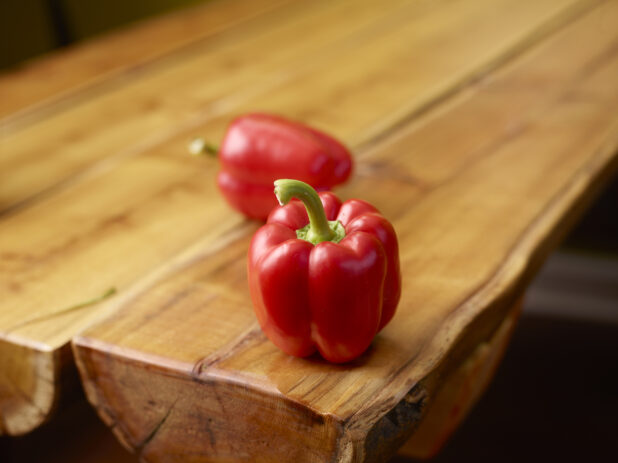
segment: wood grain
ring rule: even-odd
[[[2,284],[6,293],[0,314],[0,326],[6,338],[35,340],[55,349],[67,343],[71,336],[116,307],[117,300],[65,314],[62,309],[97,296],[112,286],[126,296],[131,286],[200,237],[216,241],[241,223],[241,218],[229,212],[213,186],[214,165],[186,157],[185,142],[197,129],[217,139],[234,110],[254,108],[273,100],[277,106],[263,107],[302,117],[341,136],[352,146],[368,142],[370,134],[379,134],[385,119],[394,122],[392,113],[399,92],[413,92],[419,97],[402,103],[413,114],[420,106],[443,97],[455,86],[464,84],[539,39],[541,32],[549,33],[595,2],[566,3],[549,0],[527,3],[504,0],[500,4],[491,1],[468,8],[462,2],[393,2],[390,9],[372,2],[357,3],[351,12],[347,3],[318,2],[272,13],[256,24],[213,44],[207,41],[201,48],[136,81],[125,82],[104,95],[97,94],[70,111],[61,111],[39,124],[3,137],[2,173],[9,173],[1,184],[3,201],[9,207],[66,175],[73,175],[63,188],[4,218],[0,232]],[[407,55],[405,71],[412,75],[416,67],[424,68],[423,77],[411,84],[406,78],[389,81],[387,88],[373,85],[383,69],[385,80]],[[226,70],[226,62],[240,71],[228,79],[203,82],[203,68]],[[186,94],[175,94],[169,106],[147,104],[153,94],[165,99],[166,89],[177,88],[180,81]],[[481,28],[500,8],[508,8],[511,14],[502,27]],[[310,35],[320,25],[320,37],[276,47],[292,34]],[[151,128],[150,119],[169,128],[152,136],[138,137]],[[326,105],[324,101],[347,88],[346,103]],[[78,176],[74,175],[92,157],[106,159]],[[362,118],[349,118],[353,105],[374,110],[358,112]],[[454,53],[447,44],[459,35],[463,37]],[[256,51],[275,49],[266,58],[255,60]],[[239,96],[236,91],[250,79],[249,90]],[[300,91],[322,75],[311,91]],[[389,105],[374,106],[386,94]],[[362,58],[373,52],[380,63]],[[229,99],[223,95],[224,90],[235,94]],[[332,66],[337,62],[344,64],[340,70]],[[60,314],[48,324],[50,315]],[[358,52],[359,45],[371,46]],[[297,93],[291,81],[299,84]],[[398,44],[409,42],[405,49]]]
[[[402,118],[410,118],[433,101],[437,101],[555,31],[594,2],[569,3],[550,1],[526,3],[506,1],[469,5],[458,2],[432,2],[392,3],[391,9],[371,3],[357,3],[351,14],[345,4],[318,3],[274,11],[251,27],[226,36],[216,43],[204,42],[205,55],[200,47],[145,72],[142,79],[116,81],[104,91],[82,96],[74,109],[52,104],[45,111],[33,110],[34,119],[8,130],[2,141],[2,172],[11,174],[2,180],[2,200],[9,208],[29,197],[39,200],[3,219],[0,230],[1,269],[3,297],[0,325],[7,348],[2,350],[2,358],[13,359],[12,346],[40,346],[53,374],[29,372],[38,362],[26,354],[2,384],[2,409],[20,409],[12,403],[35,403],[39,411],[21,425],[5,427],[7,432],[23,433],[48,416],[60,396],[65,356],[58,355],[74,334],[113,311],[175,267],[161,264],[175,257],[180,263],[203,245],[201,239],[223,247],[238,235],[246,236],[255,226],[230,213],[213,187],[214,163],[203,167],[184,155],[184,141],[198,129],[209,135],[218,137],[232,112],[260,106],[300,117],[343,137],[352,146],[368,145]],[[223,72],[231,66],[240,71],[229,79],[210,81],[202,87],[203,66],[220,63]],[[121,295],[98,305],[66,313],[64,309],[97,296],[113,285]],[[276,48],[289,34],[315,30],[320,25],[320,37]],[[35,400],[31,377],[46,378],[48,396]],[[186,83],[185,93],[166,100],[164,92],[177,82]],[[367,174],[347,191],[367,185],[369,169],[381,169],[379,160],[362,168]],[[486,26],[504,8],[510,9],[502,27]],[[275,49],[268,59],[254,60],[254,50]],[[397,181],[383,191],[417,190]],[[61,188],[41,198],[40,192],[66,178]],[[170,129],[149,137],[142,134],[163,124]],[[425,70],[411,85],[405,75],[414,75],[417,68]],[[336,95],[343,95],[339,105],[324,104]],[[231,94],[251,80],[245,94]],[[163,95],[161,104],[149,105],[152,97]],[[404,71],[389,81],[393,68]],[[457,38],[458,48],[452,49],[447,45]],[[246,314],[241,314],[237,324],[243,325]],[[375,53],[377,62],[365,59]],[[194,105],[183,118],[187,104]],[[385,86],[375,86],[384,77]],[[220,96],[229,90],[231,98]],[[115,121],[109,128],[103,122]],[[374,108],[358,112],[355,108]],[[38,117],[41,123],[29,124]]]
[[[118,79],[84,92],[68,106],[60,103],[44,111],[34,111],[27,119],[4,123],[0,165],[0,210],[6,212],[22,208],[46,194],[68,187],[83,176],[162,144],[180,133],[189,138],[198,130],[213,140],[218,140],[231,117],[251,109],[279,111],[329,129],[350,142],[367,141],[401,119],[489,70],[596,2],[588,1],[541,0],[534,2],[484,0],[472,2],[390,0],[388,4],[381,2],[347,0],[339,2],[303,2],[262,15],[252,26],[203,40],[186,53],[177,53],[160,63],[132,73],[130,78]]]
[[[379,18],[379,11],[385,11],[373,2],[365,2],[365,8],[360,3],[355,15],[349,15],[349,24],[337,20],[349,6],[349,2],[316,2],[313,6],[303,2],[265,15],[251,27],[245,27],[224,35],[207,38],[182,53],[174,53],[167,59],[120,80],[105,80],[105,84],[78,95],[68,108],[60,102],[46,111],[37,111],[23,123],[7,122],[4,126],[3,148],[0,163],[3,172],[11,172],[2,178],[0,193],[0,207],[5,210],[75,176],[102,159],[108,164],[114,156],[121,159],[143,151],[178,132],[195,126],[197,120],[228,109],[236,103],[257,92],[272,88],[303,62],[312,63],[320,57],[325,47],[334,47],[339,41],[354,38]],[[292,33],[305,38],[293,47],[276,46]],[[311,34],[319,26],[323,32],[317,41]],[[395,14],[390,8],[387,14]]]
[[[0,433],[14,435],[22,434],[34,428],[40,424],[54,407],[56,398],[60,395],[55,389],[58,383],[56,371],[61,362],[55,362],[53,352],[36,346],[17,344],[2,339],[0,346],[2,353],[0,357],[0,368],[2,372],[0,376]]]
[[[126,446],[141,453],[146,461],[338,461],[343,462],[384,461],[417,427],[444,387],[444,378],[457,371],[483,343],[490,341],[542,261],[597,191],[618,168],[618,81],[618,2],[609,1],[562,29],[516,60],[434,108],[423,117],[405,124],[361,154],[356,179],[341,192],[344,197],[359,196],[375,203],[393,223],[400,238],[404,294],[396,317],[358,361],[342,366],[329,365],[318,358],[298,359],[285,356],[266,340],[255,323],[247,290],[244,258],[253,226],[215,240],[206,238],[168,264],[166,270],[121,301],[113,315],[74,339],[74,350],[89,399]]]

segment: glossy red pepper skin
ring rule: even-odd
[[[279,178],[294,178],[307,183],[319,191],[331,189],[335,185],[345,182],[350,175],[352,167],[352,158],[350,152],[338,141],[326,134],[307,126],[278,116],[263,114],[249,114],[236,119],[230,124],[219,150],[219,159],[222,167],[216,179],[220,190],[230,205],[250,218],[265,220],[270,212],[277,204],[273,192],[273,181]]]
[[[294,356],[305,357],[318,350],[327,361],[338,363],[347,362],[359,356],[367,349],[375,335],[393,318],[400,296],[401,286],[397,237],[391,224],[369,203],[359,200],[350,200],[342,204],[334,194],[326,192],[319,195],[329,220],[339,220],[345,229],[346,235],[339,243],[327,241],[314,245],[297,237],[296,230],[308,224],[308,216],[303,204],[296,200],[272,210],[266,224],[259,229],[254,236],[249,250],[248,263],[249,286],[257,318],[266,336],[284,352]]]

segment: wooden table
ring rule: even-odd
[[[487,384],[516,321],[519,301],[535,271],[618,165],[618,0],[420,0],[357,1],[221,0],[159,19],[41,59],[0,76],[0,290],[0,432],[11,436],[27,433],[62,411],[78,386],[75,363],[89,401],[126,447],[140,453],[145,461],[383,461],[405,443],[406,454],[428,457],[449,436]],[[216,160],[189,157],[185,143],[196,134],[218,141],[233,115],[256,110],[280,113],[331,132],[354,150],[357,166],[352,180],[338,191],[343,198],[361,197],[376,204],[397,229],[401,248],[403,295],[396,317],[359,360],[344,366],[329,365],[318,358],[298,359],[281,354],[259,331],[252,311],[246,283],[245,258],[250,236],[259,225],[229,210],[215,187]],[[112,288],[116,294],[95,304],[85,304]]]

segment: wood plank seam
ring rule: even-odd
[[[557,104],[571,100],[579,90],[567,86],[563,92],[559,92],[555,97],[539,107],[524,120],[510,127],[503,137],[491,141],[473,152],[466,163],[439,182],[430,185],[404,175],[399,177],[402,182],[419,186],[424,192],[428,193],[439,189],[465,172],[471,170],[480,162],[486,159],[489,154],[497,152],[500,148],[525,135],[541,117],[543,113]],[[614,45],[589,58],[588,63],[570,80],[571,84],[585,79],[593,74],[618,53],[618,40]],[[369,158],[375,150],[369,149],[359,153],[358,158]],[[422,120],[424,124],[443,111],[441,107],[435,113],[427,114],[427,119]],[[391,217],[397,219],[415,205],[406,205],[406,209]],[[455,96],[451,103],[456,104],[459,97]],[[395,139],[397,134],[392,134]],[[450,107],[448,103],[444,106]],[[376,140],[379,147],[380,142]]]
[[[434,99],[410,111],[402,116],[399,121],[386,128],[380,134],[353,148],[359,151],[358,158],[363,159],[363,153],[370,153],[377,145],[393,136],[403,127],[409,127],[417,121],[425,124],[424,116],[429,116],[437,110],[447,110],[450,102],[454,101],[457,97],[482,84],[484,79],[501,68],[507,67],[537,45],[547,38],[566,28],[582,16],[591,13],[608,0],[598,0],[592,3],[584,1],[574,4],[547,23],[542,24],[529,35],[526,40],[516,44],[509,50],[486,64]]]

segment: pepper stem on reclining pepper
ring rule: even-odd
[[[215,156],[218,154],[219,148],[216,146],[209,143],[204,139],[200,137],[198,137],[191,140],[188,145],[188,149],[190,153],[195,156],[200,156],[205,154]]]
[[[308,241],[314,244],[326,241],[338,242],[345,237],[345,232],[344,228],[339,221],[328,221],[320,198],[315,190],[308,184],[297,180],[289,179],[279,179],[274,182],[275,188],[274,192],[280,204],[285,205],[293,198],[298,198],[304,203],[309,219],[309,225],[296,231],[298,238]]]

